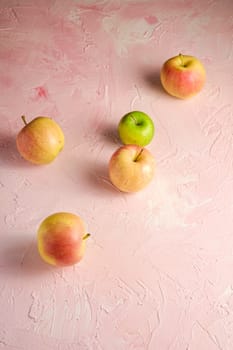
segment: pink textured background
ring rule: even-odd
[[[75,350],[233,350],[233,67],[233,0],[154,0],[141,1],[105,0],[49,0],[0,0],[0,7],[0,215],[0,349]],[[107,169],[109,158],[120,144],[116,134],[116,127],[121,116],[134,109],[145,111],[153,118],[156,129],[154,140],[148,147],[155,156],[157,165],[156,175],[152,184],[139,193],[130,195],[119,193],[109,183]],[[36,247],[36,232],[39,224],[46,216],[57,211],[71,211],[83,217],[92,235],[87,244],[86,256],[79,265],[58,270],[45,264],[39,258]],[[39,115],[49,115],[61,125],[66,137],[66,145],[59,157],[49,166],[32,166],[21,159],[15,148],[15,136],[22,126],[21,114],[26,115],[29,120]],[[159,82],[159,71],[163,62],[180,52],[196,56],[204,62],[208,77],[206,86],[199,95],[188,101],[177,100],[164,93]]]

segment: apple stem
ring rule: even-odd
[[[24,115],[22,116],[21,117],[25,125],[27,125],[28,124],[26,120],[26,117]]]
[[[134,160],[135,163],[139,158],[141,155],[143,151],[143,149],[142,147],[140,151]]]
[[[137,125],[137,121],[135,117],[131,114],[130,117],[132,118],[136,125]]]
[[[83,237],[82,240],[85,240],[90,236],[92,235],[90,233],[86,233]]]
[[[183,56],[180,52],[179,55],[179,56],[181,60],[181,65],[184,66],[184,61]]]

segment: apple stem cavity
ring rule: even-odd
[[[21,117],[26,127],[27,123],[28,124],[26,120],[26,118],[23,114]]]
[[[82,239],[82,240],[86,240],[87,238],[91,236],[91,235],[92,234],[88,233],[84,235]]]
[[[139,153],[138,153],[134,160],[134,162],[138,162],[137,161],[141,155],[143,151],[143,149],[142,147]]]

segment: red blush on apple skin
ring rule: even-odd
[[[179,84],[179,89],[183,90],[185,94],[188,85],[189,88],[191,93],[196,91],[200,89],[201,88],[203,84],[203,80],[202,78],[198,73],[194,72],[191,75],[190,72],[183,72]]]
[[[73,230],[68,227],[62,230],[53,232],[52,234],[48,231],[45,235],[44,242],[44,246],[45,254],[52,256],[56,259],[58,265],[68,265],[73,263],[75,259],[76,253],[76,248],[78,248],[81,243],[81,239],[76,234],[72,232]]]
[[[171,76],[171,82],[173,82],[172,87],[174,91],[177,90],[181,91],[185,94],[187,90],[187,85],[189,88],[189,92],[194,92],[201,88],[203,84],[203,80],[201,76],[200,77],[198,73],[194,72],[191,74],[187,71],[183,71],[181,75],[179,71],[174,71],[169,68],[167,68],[167,76]]]

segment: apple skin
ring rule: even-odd
[[[179,55],[171,58],[166,61],[163,65],[160,73],[160,77],[162,85],[168,94],[181,99],[186,99],[194,96],[199,93],[202,89],[205,83],[206,79],[206,74],[205,69],[203,65],[196,57],[192,56],[179,54]]]
[[[145,187],[150,183],[154,176],[155,162],[154,158],[150,152],[147,149],[137,145],[124,145],[117,149],[113,154],[109,162],[109,176],[112,183],[118,189],[123,192],[136,192],[143,189]]]
[[[139,111],[132,111],[123,116],[120,121],[118,125],[118,133],[121,140],[123,144],[135,144],[141,146],[145,146],[149,144],[153,138],[154,134],[154,124],[152,120],[148,115],[143,112]]]
[[[24,116],[22,116],[25,125],[22,129],[18,134],[16,139],[16,143],[18,151],[24,159],[34,164],[47,164],[53,161],[61,151],[64,146],[64,136],[63,132],[60,127],[55,121],[48,117],[39,116],[32,120],[31,122],[27,123]]]
[[[85,224],[80,217],[74,214],[65,212],[60,212],[48,216],[40,225],[37,232],[37,241],[39,254],[43,260],[49,264],[56,266],[68,266],[76,264],[83,258],[85,250],[86,238],[90,235],[86,231]]]

